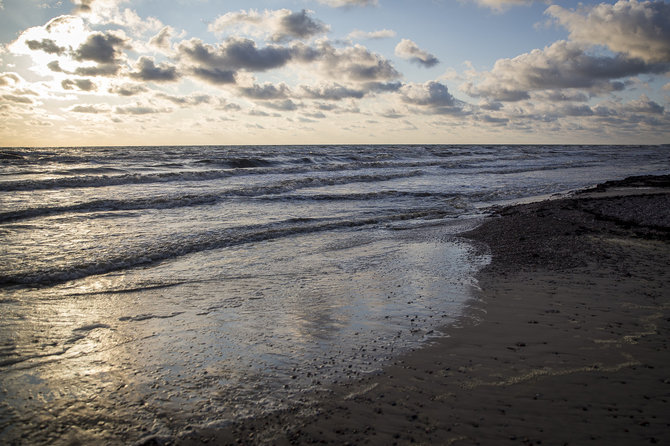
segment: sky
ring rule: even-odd
[[[319,144],[653,144],[670,143],[670,3],[656,0],[583,1],[485,0],[149,0],[0,0],[0,146]]]

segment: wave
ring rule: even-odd
[[[148,174],[97,175],[93,175],[73,176],[50,178],[38,180],[20,180],[0,182],[0,190],[9,191],[22,191],[67,188],[96,187],[101,187],[132,184],[140,184],[155,183],[177,181],[205,181],[225,178],[231,176],[229,172],[218,170],[204,171],[167,172]]]
[[[203,251],[211,250],[305,234],[374,225],[386,224],[401,221],[419,219],[428,219],[432,220],[454,215],[453,209],[444,206],[437,209],[416,209],[403,212],[350,219],[337,220],[325,218],[296,218],[274,223],[258,225],[250,225],[205,232],[159,241],[152,245],[136,246],[136,250],[123,252],[119,250],[109,257],[89,260],[84,263],[55,266],[48,270],[7,272],[0,275],[0,286],[27,285],[53,285],[89,276],[102,274],[156,263]]]
[[[0,181],[0,190],[9,191],[22,191],[73,188],[91,188],[138,184],[208,181],[227,178],[235,176],[264,174],[271,175],[307,174],[311,172],[329,172],[363,170],[418,169],[436,167],[451,169],[466,167],[457,161],[448,162],[438,159],[416,160],[330,162],[316,162],[308,158],[292,165],[280,164],[274,161],[261,158],[230,158],[221,160],[205,159],[194,162],[195,165],[217,165],[219,169],[200,170],[196,167],[192,170],[185,170],[182,164],[166,166],[162,168],[176,170],[151,173],[121,173],[124,169],[109,167],[81,168],[67,169],[49,172],[56,177],[37,179]],[[34,174],[39,172],[27,171],[23,174]]]
[[[0,222],[18,221],[42,216],[73,212],[90,212],[151,209],[167,209],[192,206],[215,204],[227,199],[242,197],[246,198],[282,194],[303,188],[373,182],[380,182],[423,175],[421,171],[416,170],[401,173],[341,176],[333,177],[307,177],[291,179],[268,184],[257,185],[221,191],[216,193],[173,195],[131,199],[108,199],[94,200],[69,205],[55,206],[44,206],[0,213]]]

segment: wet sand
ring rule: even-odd
[[[396,360],[382,372],[332,388],[311,398],[313,403],[230,425],[199,428],[174,441],[179,444],[455,444],[552,444],[563,445],[604,444],[611,445],[670,444],[670,239],[670,176],[616,181],[571,197],[499,209],[479,228],[463,235],[491,253],[493,262],[478,275],[481,291],[457,324],[443,329],[448,336]]]

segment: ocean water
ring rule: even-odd
[[[63,444],[98,441],[126,444],[153,437],[174,437],[196,425],[216,425],[293,404],[309,404],[309,397],[333,383],[373,373],[398,354],[440,335],[440,327],[456,322],[476,285],[472,276],[489,260],[455,235],[476,225],[488,206],[568,191],[631,175],[667,173],[670,168],[670,146],[371,146],[344,146],[0,148],[0,442],[4,444]]]

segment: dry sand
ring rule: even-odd
[[[310,405],[236,423],[225,428],[196,430],[177,441],[182,444],[417,444],[465,445],[474,444],[613,445],[670,444],[670,210],[670,176],[614,182],[572,197],[500,209],[478,229],[464,235],[492,252],[493,263],[478,275],[482,293],[457,325],[444,329],[449,336],[401,358],[379,374],[332,389]]]

